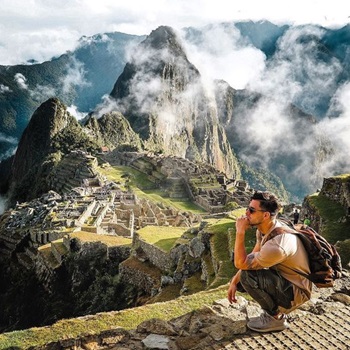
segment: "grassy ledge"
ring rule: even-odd
[[[104,313],[71,319],[63,319],[50,326],[18,331],[0,334],[0,349],[7,349],[13,347],[17,347],[21,349],[43,345],[65,339],[79,337],[85,335],[98,334],[104,331],[121,327],[127,330],[135,329],[142,322],[152,318],[158,318],[167,321],[193,311],[207,305],[211,305],[216,300],[226,298],[227,289],[227,285],[212,290],[201,292],[187,296],[183,296],[171,301],[160,303],[150,304],[135,308],[126,310]]]

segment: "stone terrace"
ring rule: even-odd
[[[151,153],[121,152],[113,152],[105,158],[112,164],[130,166],[147,175],[148,179],[164,190],[171,198],[189,198],[210,213],[216,213],[223,212],[226,204],[232,200],[240,205],[246,206],[253,191],[245,181],[241,180],[228,179],[224,174],[207,164],[195,163],[183,158],[173,156],[155,155]]]

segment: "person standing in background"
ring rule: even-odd
[[[294,225],[298,224],[299,220],[299,213],[298,209],[295,208],[295,210],[293,214],[293,221]]]

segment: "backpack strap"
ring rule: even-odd
[[[273,239],[275,237],[280,234],[287,233],[291,233],[296,235],[297,237],[299,234],[300,233],[291,227],[287,226],[281,226],[273,229],[267,238],[268,238],[265,243],[269,240]],[[308,274],[306,274],[303,272],[296,269],[294,269],[288,266],[284,266],[287,268],[306,278],[308,278]]]
[[[294,229],[291,227],[285,226],[281,226],[273,229],[268,236],[268,239],[266,240],[269,240],[275,237],[280,234],[287,233],[291,233],[298,234],[298,232]]]

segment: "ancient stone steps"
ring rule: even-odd
[[[62,258],[68,251],[66,247],[63,243],[63,239],[58,239],[60,240],[52,241],[51,244],[51,251],[56,260],[61,264],[62,262]]]
[[[58,261],[53,253],[51,248],[51,244],[46,244],[45,246],[41,246],[38,250],[41,255],[43,259],[50,269],[50,270],[54,270],[56,268],[60,265],[60,262]]]

